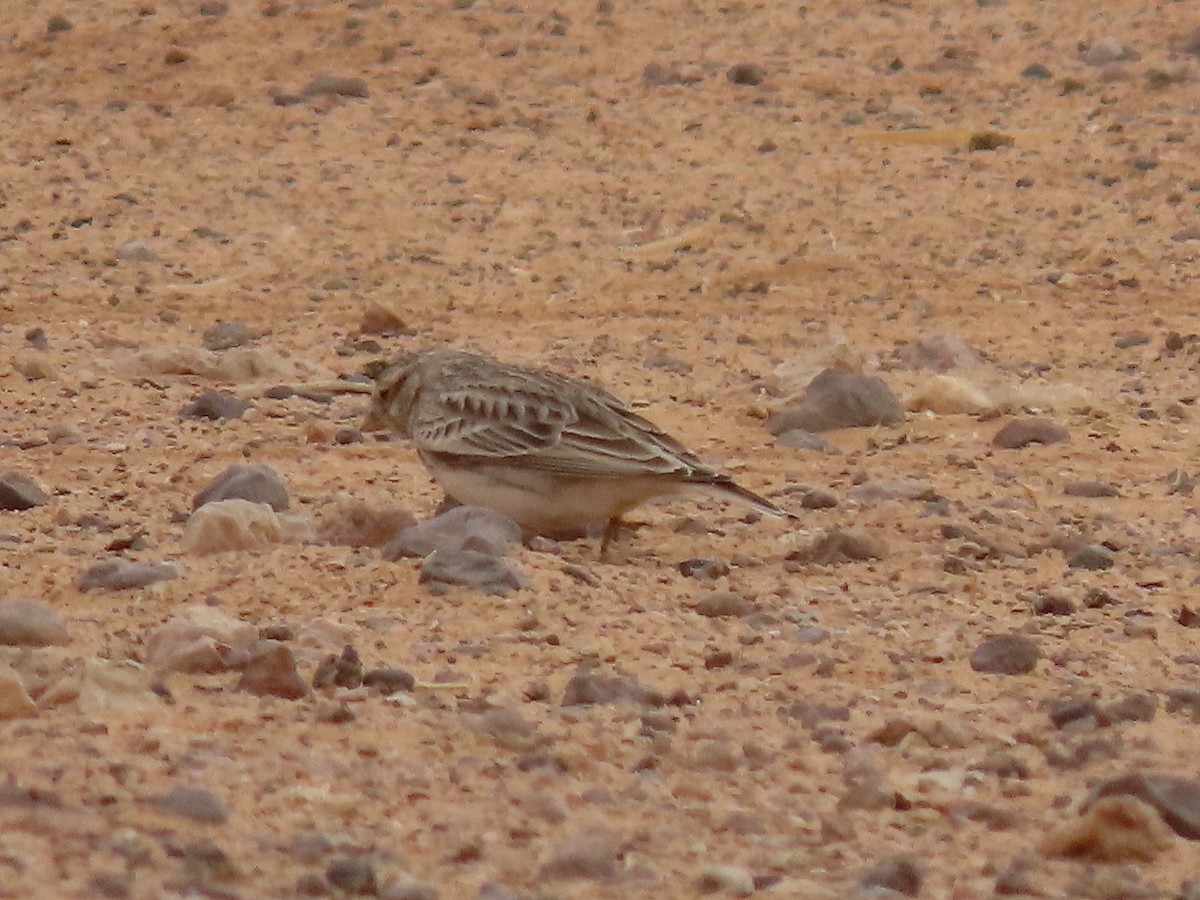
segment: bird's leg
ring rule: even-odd
[[[601,561],[607,561],[607,551],[609,546],[618,535],[621,525],[621,520],[619,515],[608,520],[602,536],[599,556]]]

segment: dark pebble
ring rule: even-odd
[[[838,499],[832,492],[818,488],[809,488],[802,493],[801,508],[812,510],[831,509],[838,506]]]
[[[1076,550],[1068,556],[1067,565],[1071,568],[1093,571],[1106,570],[1112,568],[1114,564],[1113,552],[1101,545],[1089,544]]]
[[[297,672],[295,659],[288,645],[276,641],[260,640],[252,650],[237,686],[238,690],[261,696],[275,696],[287,699],[298,699],[308,694],[309,689]]]
[[[997,432],[992,441],[994,446],[1004,449],[1020,449],[1035,443],[1050,444],[1069,441],[1070,435],[1066,428],[1048,419],[1037,417],[1024,417],[1011,420]]]
[[[919,865],[912,859],[905,857],[895,857],[879,862],[864,874],[860,881],[861,886],[866,889],[879,888],[904,896],[913,897],[918,896],[922,888],[923,874]]]
[[[220,0],[206,0],[206,2],[202,2],[199,8],[199,15],[210,18],[218,18],[227,15],[229,8],[229,4]]]
[[[1102,726],[1109,724],[1098,704],[1092,699],[1069,699],[1053,703],[1048,710],[1048,717],[1055,728],[1061,729],[1073,724],[1090,720],[1096,725]]]
[[[704,664],[706,670],[713,670],[727,667],[732,664],[734,657],[731,651],[725,650],[721,650],[710,653],[705,657]]]
[[[78,589],[84,592],[95,590],[117,591],[141,588],[160,581],[178,578],[180,574],[179,566],[172,562],[149,563],[133,561],[121,558],[114,558],[95,563],[86,570],[77,582]]]
[[[331,885],[347,894],[354,896],[375,896],[378,891],[375,869],[370,862],[360,857],[338,857],[331,861],[326,870],[325,877]]]
[[[695,606],[695,611],[702,616],[712,618],[739,618],[745,616],[754,611],[754,605],[740,595],[730,592],[714,592],[700,599]]]
[[[280,623],[264,626],[259,629],[258,636],[260,640],[283,641],[290,641],[295,639],[295,632],[291,625]]]
[[[1121,496],[1119,488],[1109,483],[1096,481],[1084,481],[1068,483],[1063,492],[1068,496],[1088,498],[1108,498]]]
[[[904,420],[903,406],[883,380],[877,377],[831,369],[827,369],[816,376],[798,399],[788,404],[768,420],[767,427],[776,437],[795,428],[817,433],[847,427],[869,427],[898,424]]]
[[[357,427],[346,426],[336,430],[333,440],[336,445],[347,445],[361,443],[365,440],[363,434]]]
[[[44,505],[49,502],[49,497],[45,492],[32,478],[17,472],[7,472],[0,476],[0,510],[9,511],[22,511]]]
[[[250,342],[253,337],[248,327],[242,322],[222,322],[217,323],[205,330],[202,336],[202,346],[211,351],[220,351],[242,346]]]
[[[32,348],[38,350],[46,350],[49,346],[49,342],[45,331],[42,327],[38,326],[27,330],[24,335],[26,343]]]
[[[401,669],[384,667],[367,671],[362,677],[362,685],[372,690],[385,694],[410,691],[416,686],[416,679],[409,673]]]
[[[1039,63],[1035,63],[1028,66],[1022,71],[1021,76],[1028,79],[1045,80],[1052,78],[1052,73],[1047,67]]]
[[[454,549],[431,553],[420,565],[419,582],[427,585],[436,593],[444,593],[452,586],[463,586],[476,588],[492,595],[502,595],[528,586],[530,582],[527,576],[503,560],[488,554],[466,549]]]
[[[687,577],[710,580],[729,574],[730,566],[726,561],[715,559],[692,558],[684,560],[677,565],[681,574]]]
[[[1176,615],[1176,622],[1183,627],[1194,628],[1200,627],[1200,614],[1186,605],[1181,605]]]
[[[1118,349],[1128,349],[1149,344],[1151,341],[1151,335],[1145,332],[1135,331],[1120,335],[1115,341],[1115,347]]]
[[[315,77],[306,85],[302,92],[303,96],[307,98],[325,95],[334,95],[355,98],[367,98],[369,94],[366,81],[358,77],[345,77],[323,74]]]
[[[614,676],[599,674],[581,667],[566,686],[562,702],[562,706],[582,706],[626,702],[655,707],[663,706],[666,700],[661,693],[645,686],[632,677]]]
[[[974,671],[986,674],[1017,675],[1030,673],[1035,670],[1040,654],[1037,644],[1031,639],[1023,635],[1013,633],[989,636],[983,639],[972,652],[970,659],[971,666]]]
[[[1139,721],[1152,721],[1157,713],[1158,703],[1154,695],[1147,693],[1132,693],[1106,706],[1103,711],[1105,718],[1112,723]]]
[[[752,63],[740,63],[732,66],[726,73],[727,80],[732,84],[748,86],[756,86],[762,83],[766,76],[766,70],[760,65]]]
[[[131,896],[134,881],[132,873],[126,872],[109,872],[95,875],[88,883],[86,894],[88,896],[107,898],[111,900],[122,900]]]
[[[195,400],[185,406],[180,413],[181,417],[187,419],[203,419],[216,420],[241,418],[253,404],[231,394],[213,390],[204,392]]]
[[[1075,613],[1075,604],[1067,597],[1060,594],[1049,593],[1040,595],[1032,601],[1032,611],[1037,615],[1071,616]]]
[[[835,530],[823,535],[807,548],[802,548],[791,552],[785,557],[784,566],[788,571],[794,571],[797,567],[809,564],[822,566],[883,559],[883,549],[878,543],[867,536],[853,531]]]
[[[73,24],[69,19],[61,15],[53,15],[48,19],[46,29],[47,33],[51,34],[67,32],[73,29]]]
[[[238,465],[234,464],[218,475],[194,496],[192,504],[193,511],[207,503],[233,499],[243,499],[251,502],[266,504],[277,512],[286,511],[290,506],[286,487],[278,474],[267,464]]]
[[[302,897],[325,897],[330,895],[330,889],[329,882],[319,874],[313,873],[307,873],[299,876],[295,883],[295,894]]]
[[[229,812],[223,801],[210,791],[202,788],[188,787],[177,787],[155,798],[153,802],[156,807],[195,822],[214,824],[223,824],[229,819]]]

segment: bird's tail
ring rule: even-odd
[[[794,520],[799,518],[797,515],[781,508],[765,498],[739,485],[731,479],[721,477],[717,479],[699,483],[704,487],[718,494],[742,503],[763,514]]]

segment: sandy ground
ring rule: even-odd
[[[322,887],[329,865],[368,865],[392,897],[663,897],[715,891],[809,897],[854,895],[868,871],[896,856],[916,863],[925,897],[988,897],[1000,886],[1059,896],[1171,896],[1200,871],[1195,843],[1173,837],[1146,862],[1097,864],[1038,853],[1100,780],[1139,769],[1197,777],[1195,707],[1171,707],[1170,693],[1196,685],[1196,634],[1175,620],[1195,600],[1197,507],[1163,479],[1195,467],[1198,204],[1197,8],[1187,3],[811,3],[572,2],[528,10],[504,2],[9,3],[0,30],[5,131],[0,163],[0,470],[28,474],[51,495],[43,507],[0,514],[0,594],[51,603],[71,635],[66,645],[7,653],[39,709],[3,725],[0,858],[4,896],[291,896]],[[333,440],[363,412],[364,397],[262,399],[262,386],[328,380],[395,351],[447,343],[597,379],[747,485],[797,507],[801,484],[831,491],[837,507],[803,511],[799,524],[758,521],[704,496],[650,506],[609,563],[587,541],[518,551],[533,587],[500,597],[419,586],[416,565],[345,547],[281,543],[262,551],[193,556],[180,543],[192,496],[230,463],[265,462],[282,475],[301,519],[347,499],[429,515],[441,497],[406,444]],[[764,423],[795,379],[836,354],[909,396],[930,376],[897,363],[897,346],[937,332],[961,336],[986,358],[966,379],[1003,388],[1070,430],[1069,443],[999,451],[990,441],[1007,416],[911,412],[902,427],[831,432],[836,455],[778,446]],[[238,673],[170,674],[151,690],[72,695],[53,686],[99,663],[143,662],[148,633],[189,605],[211,606],[256,628],[288,625],[302,676],[350,642],[369,666],[400,666],[430,686],[394,699],[353,691],[289,701],[236,692]],[[146,352],[200,348],[203,331],[221,320],[245,322],[278,368],[234,378],[155,369]],[[79,575],[113,554],[181,564],[183,577],[142,590],[80,592]],[[674,703],[561,704],[579,664],[637,679]],[[831,528],[856,528],[887,548],[882,560],[838,565],[787,564],[786,556]],[[985,635],[1017,631],[1035,640],[1043,655],[1032,675],[980,675],[968,659]],[[1112,702],[1148,697],[1153,716],[1056,728],[1047,711],[1068,698]],[[245,419],[213,423],[181,419],[181,407],[210,387],[255,399]],[[183,785],[205,789],[227,807],[226,821],[204,823],[163,810],[153,799]],[[1015,552],[955,567],[945,524],[966,524]],[[713,590],[738,593],[758,611],[742,619],[703,618],[692,607]],[[1107,572],[1068,568],[1062,543],[1106,543],[1116,562]],[[364,312],[377,304],[399,315],[406,334],[361,336]],[[1050,591],[1075,604],[1069,616],[1036,615],[1032,603]],[[686,577],[679,564],[695,557],[730,564],[715,578]],[[304,90],[320,74],[363,79],[334,94]],[[1117,498],[1067,496],[1076,481],[1113,483]],[[1105,37],[1134,52],[1101,66]]]

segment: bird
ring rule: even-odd
[[[692,451],[597,384],[544,369],[508,364],[487,356],[450,348],[436,348],[402,356],[378,374],[372,400],[361,429],[366,432],[391,431],[409,439],[432,478],[458,503],[488,507],[515,521],[526,535],[576,534],[603,523],[602,559],[619,529],[623,515],[646,501],[694,486],[740,502],[764,514],[792,520],[796,517],[701,461]]]

